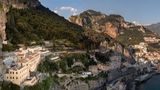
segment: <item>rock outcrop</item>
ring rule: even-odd
[[[6,16],[7,11],[8,13],[8,7],[4,4],[1,3],[3,2],[0,2],[2,6],[0,12],[0,35],[2,40],[5,40],[6,38],[6,32],[5,34],[6,25],[5,25],[7,21]]]
[[[86,28],[87,29],[89,29],[97,31],[97,32],[107,34],[113,38],[115,38],[119,35],[118,34],[120,27],[125,26],[127,27],[127,25],[123,17],[119,15],[109,15],[109,16],[92,10],[88,10],[84,12],[79,15],[75,16],[72,16],[69,18],[71,22],[75,23]]]
[[[36,7],[41,5],[39,1],[37,0],[0,0],[3,4],[10,6],[12,6],[14,8],[21,9],[31,7]]]
[[[109,22],[105,24],[105,28],[106,26],[105,31],[104,33],[107,34],[113,38],[116,38],[118,35],[118,28],[111,23]]]

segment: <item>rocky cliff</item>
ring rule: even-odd
[[[1,3],[0,16],[0,35],[2,40],[5,40],[6,39],[5,28],[6,30],[6,25],[5,25],[7,21],[6,18],[6,14],[8,10],[7,6],[5,5],[1,2],[0,3]]]
[[[41,5],[39,1],[37,0],[0,0],[0,2],[1,2],[9,7],[12,6],[14,8],[20,9],[25,8],[32,7],[36,7]]]
[[[69,18],[70,22],[76,23],[76,24],[80,25],[88,30],[92,30],[98,33],[99,33],[103,34],[108,35],[114,39],[118,40],[119,41],[124,44],[129,45],[140,44],[138,43],[145,41],[142,39],[146,36],[150,36],[155,34],[151,32],[143,26],[141,25],[136,25],[132,23],[127,21],[120,15],[110,14],[112,15],[107,15],[100,12],[95,11],[91,10],[88,10],[83,12],[78,15],[74,16],[72,16]]]
[[[75,23],[84,27],[87,29],[91,29],[97,31],[97,32],[101,32],[107,34],[113,38],[116,38],[118,36],[119,28],[121,28],[123,25],[124,27],[127,26],[125,21],[123,17],[119,15],[106,15],[99,12],[97,12],[92,10],[88,10],[86,11],[85,11],[79,15],[75,16],[72,16],[69,18],[71,22]]]

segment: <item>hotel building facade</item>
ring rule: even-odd
[[[15,52],[15,54],[17,57],[17,61],[16,61],[12,63],[11,64],[9,68],[8,67],[4,75],[4,80],[9,81],[10,81],[15,84],[20,85],[22,84],[27,85],[32,85],[30,86],[34,85],[38,80],[38,76],[37,78],[36,75],[31,74],[36,71],[37,67],[40,62],[41,58],[40,60],[41,55],[40,57],[41,54],[40,51],[34,48],[33,49],[29,48],[30,49],[23,50],[21,49]]]

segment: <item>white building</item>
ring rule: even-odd
[[[4,75],[4,80],[9,81],[10,81],[15,84],[19,85],[24,84],[29,85],[33,85],[38,81],[36,76],[31,76],[31,72],[37,71],[36,70],[38,65],[40,61],[40,51],[37,50],[37,48],[30,48],[26,49],[21,49],[15,52],[15,53],[17,57],[17,61],[16,61],[12,63],[11,63],[9,67],[7,67],[7,69]]]
[[[147,42],[152,43],[156,43],[160,42],[160,39],[159,39],[155,37],[144,37],[144,40]]]
[[[141,52],[146,53],[147,53],[147,48],[148,44],[146,43],[141,42],[139,45],[135,45],[134,47],[135,49],[139,49]]]

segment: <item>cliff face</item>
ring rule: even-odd
[[[97,12],[92,10],[88,10],[84,12],[79,15],[75,16],[72,16],[69,18],[71,22],[75,23],[88,29],[94,30],[101,33],[107,34],[113,38],[116,38],[118,36],[119,28],[126,25],[127,26],[125,22],[124,18],[119,15],[110,15],[108,16],[99,12]]]
[[[128,46],[129,45],[133,45],[141,43],[139,42],[144,42],[144,40],[143,38],[147,36],[155,36],[155,34],[151,32],[143,26],[141,25],[136,25],[132,23],[125,21],[125,20],[122,16],[113,14],[109,15],[108,15],[98,12],[91,10],[87,10],[78,15],[74,16],[72,16],[69,18],[70,22],[77,24],[83,27],[88,30],[91,30],[104,35],[107,35]]]
[[[0,36],[2,40],[5,40],[6,38],[6,32],[5,34],[6,25],[5,25],[7,21],[6,16],[6,12],[7,14],[8,10],[7,6],[1,3],[2,6],[0,12]]]
[[[1,2],[6,5],[11,6],[14,8],[20,9],[25,8],[32,7],[36,7],[40,5],[41,5],[39,1],[37,0],[0,0],[0,2]]]
[[[105,24],[105,29],[104,33],[107,34],[113,38],[116,38],[118,35],[118,28],[111,23],[109,22]]]
[[[41,5],[39,1],[37,0],[0,0],[0,36],[3,41],[6,40],[6,35],[5,31],[6,27],[7,17],[6,15],[9,10],[10,6],[11,7],[18,9],[22,9],[30,7],[36,7]]]
[[[83,26],[87,28],[89,28],[93,27],[93,23],[94,24],[98,23],[96,22],[106,17],[106,15],[102,14],[99,12],[98,12],[91,10],[87,10],[89,11],[85,11],[79,15],[75,16],[72,16],[69,18],[71,22],[75,23],[81,26]]]

